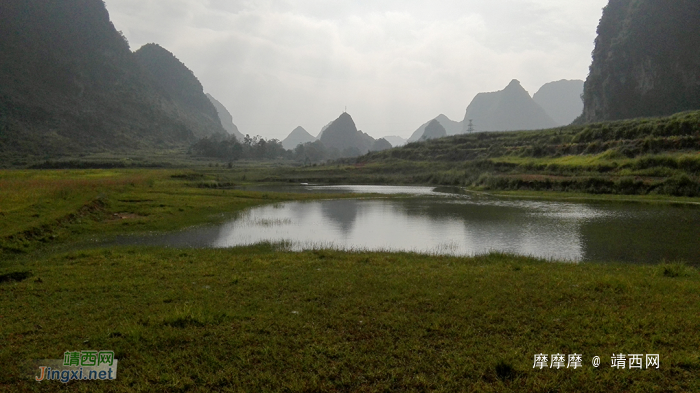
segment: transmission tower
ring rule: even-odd
[[[469,119],[469,123],[467,129],[467,133],[473,133],[474,131],[474,127],[472,121],[472,119]]]

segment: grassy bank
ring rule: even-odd
[[[575,156],[571,161],[596,162],[590,166],[560,165],[561,158],[526,158],[504,157],[457,162],[409,161],[401,159],[388,159],[377,162],[363,156],[357,159],[369,161],[350,164],[333,163],[309,167],[289,168],[268,174],[265,180],[281,182],[301,182],[343,184],[411,184],[466,187],[477,190],[520,191],[544,191],[617,195],[657,195],[689,197],[700,197],[700,184],[697,170],[685,171],[673,166],[676,162],[688,159],[700,162],[700,154],[647,156],[630,159],[623,167],[617,161],[603,158],[607,153],[596,155]],[[649,166],[648,162],[660,162],[655,166]],[[599,167],[604,160],[608,167]]]
[[[20,259],[1,270],[31,272],[31,276],[20,282],[11,281],[0,284],[0,304],[2,327],[0,354],[0,386],[3,391],[306,391],[581,391],[695,391],[700,389],[700,275],[696,269],[680,265],[641,266],[551,263],[500,254],[474,258],[432,257],[411,254],[316,252],[288,253],[266,245],[224,250],[183,250],[144,248],[117,248],[59,253],[40,259]],[[62,358],[64,350],[113,349],[120,363],[116,382],[34,382],[24,375],[29,359]],[[660,354],[660,370],[622,370],[611,367],[611,354]],[[583,354],[582,369],[533,369],[533,356],[539,353]],[[602,366],[592,367],[592,356],[601,356]]]
[[[93,234],[107,235],[128,232],[165,231],[203,223],[221,220],[233,213],[252,206],[278,201],[328,198],[330,195],[288,194],[236,191],[231,187],[247,183],[246,176],[252,169],[240,167],[232,170],[204,169],[198,171],[183,169],[101,169],[79,170],[14,170],[0,171],[0,256],[6,257],[27,252],[46,244],[64,243],[81,239]],[[267,173],[269,169],[257,167],[253,173]]]

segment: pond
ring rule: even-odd
[[[181,232],[149,236],[120,238],[120,244],[145,244],[181,247],[231,247],[268,241],[275,243],[282,242],[291,250],[330,248],[348,250],[373,250],[406,251],[445,255],[474,255],[498,251],[565,261],[614,261],[638,263],[652,263],[681,260],[696,263],[700,262],[700,207],[689,205],[607,202],[556,202],[494,197],[476,194],[446,194],[427,187],[338,186],[305,186],[291,189],[309,192],[356,192],[386,194],[406,193],[411,196],[405,198],[347,199],[281,203],[253,208],[220,225],[191,228]]]

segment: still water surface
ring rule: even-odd
[[[300,189],[307,192],[348,192],[401,193],[412,194],[411,198],[389,199],[353,199],[282,203],[253,208],[218,226],[193,228],[177,233],[135,238],[122,238],[119,243],[136,244],[156,244],[180,247],[211,247],[218,248],[252,244],[264,241],[285,242],[290,249],[331,248],[350,250],[390,250],[452,255],[472,255],[498,251],[569,261],[620,261],[638,263],[653,263],[678,260],[700,263],[700,208],[695,206],[608,202],[582,203],[507,199],[476,195],[453,195],[436,192],[429,187],[341,186],[307,186]]]

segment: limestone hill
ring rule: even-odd
[[[560,126],[571,124],[574,120],[580,116],[583,110],[582,94],[584,82],[581,80],[559,80],[561,81],[551,82],[544,85],[533,95],[533,100],[544,109],[547,114]]]
[[[604,10],[598,28],[590,73],[585,83],[584,100],[584,111],[581,122],[589,122],[667,115],[687,110],[700,109],[700,2],[693,0],[662,1],[658,0],[611,0]]]
[[[239,142],[242,142],[244,137],[237,127],[233,122],[233,117],[224,105],[215,98],[209,94],[206,94],[207,97],[214,106],[217,112],[220,122],[223,127],[229,134],[234,136]]]
[[[303,128],[304,127],[299,126],[292,131],[282,142],[283,147],[288,150],[294,149],[297,145],[312,142],[316,139]]]
[[[375,142],[374,138],[362,132],[357,130],[356,126],[352,118],[349,114],[344,112],[323,131],[320,137],[320,141],[327,147],[336,149],[340,152],[342,156],[356,156],[367,153],[371,149]]]
[[[536,102],[531,98],[529,94],[520,84],[519,80],[512,80],[504,90],[493,92],[477,94],[468,107],[463,122],[463,132],[466,132],[466,125],[472,119],[477,131],[505,131],[542,129],[556,126],[556,124]]]
[[[114,28],[102,0],[3,0],[0,4],[0,116],[0,157],[17,165],[31,158],[45,158],[105,151],[127,153],[138,149],[171,148],[187,146],[199,136],[223,133],[223,128],[210,112],[198,113],[196,102],[179,99],[177,94],[165,94],[166,89],[153,78],[130,50],[125,38]],[[180,98],[188,96],[195,79],[191,74],[188,81],[174,78],[173,82],[183,82]]]

